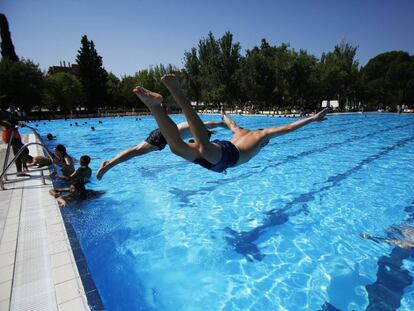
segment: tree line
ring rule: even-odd
[[[260,44],[242,53],[240,44],[234,41],[233,34],[227,31],[221,38],[216,38],[211,32],[194,47],[184,53],[182,69],[169,65],[159,65],[119,78],[104,68],[102,58],[98,53],[93,41],[83,35],[76,59],[79,69],[77,74],[62,72],[51,74],[44,73],[32,61],[18,58],[14,51],[5,17],[0,16],[0,23],[2,39],[0,70],[0,102],[3,106],[12,105],[28,113],[41,108],[68,113],[82,107],[86,108],[88,112],[119,109],[128,110],[145,108],[131,91],[137,84],[162,94],[167,102],[173,100],[160,81],[161,76],[168,72],[174,72],[179,76],[190,99],[198,105],[207,104],[216,107],[223,104],[230,108],[254,107],[261,110],[275,110],[294,109],[313,110],[318,108],[322,100],[338,100],[342,109],[362,109],[371,110],[389,107],[392,111],[397,105],[414,103],[414,56],[402,51],[392,51],[380,54],[371,59],[365,66],[361,66],[356,58],[357,46],[344,42],[339,43],[333,50],[323,54],[319,59],[305,50],[296,50],[284,43],[278,46],[271,45],[266,39],[262,39]]]

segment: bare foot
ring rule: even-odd
[[[171,73],[170,74],[166,74],[160,79],[167,88],[171,88],[175,89],[176,88],[180,88],[180,84],[178,79],[175,74]]]
[[[330,109],[326,108],[322,110],[313,116],[314,120],[320,122],[326,120],[326,118],[325,117],[329,110]]]
[[[140,86],[138,86],[133,89],[133,91],[141,100],[146,106],[159,105],[161,104],[163,99],[162,95],[158,94],[159,93],[152,92]]]
[[[103,162],[102,162],[96,174],[96,178],[99,180],[103,179],[102,178],[109,168],[107,166],[109,162],[110,161],[105,161]]]

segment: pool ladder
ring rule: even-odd
[[[6,154],[3,165],[3,169],[0,178],[0,184],[1,190],[6,190],[4,185],[7,183],[12,183],[25,180],[26,179],[8,179],[8,176],[16,175],[17,173],[6,174],[10,168],[25,149],[32,145],[37,145],[41,147],[45,153],[51,160],[53,165],[53,158],[50,152],[44,144],[42,139],[35,129],[29,126],[25,125],[23,126],[18,126],[17,128],[13,128],[11,132],[6,152]],[[9,163],[9,158],[11,146],[11,143],[14,137],[15,130],[19,127],[23,127],[27,128],[31,130],[35,136],[38,142],[31,142],[24,144],[16,154],[13,159]],[[44,171],[49,169],[47,166],[46,167],[32,170],[30,171],[33,172],[40,171],[41,175],[40,177],[44,185],[46,184],[45,176]],[[30,178],[35,178],[35,176],[31,176]]]

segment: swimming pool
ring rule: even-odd
[[[169,152],[168,148],[124,163],[109,171],[99,183],[94,177],[88,188],[107,191],[103,196],[82,204],[81,208],[67,208],[63,211],[75,229],[97,287],[107,310],[322,310],[322,305],[327,310],[395,310],[414,310],[413,261],[405,251],[359,238],[360,231],[383,236],[399,225],[412,223],[414,216],[414,117],[407,115],[379,114],[331,115],[324,123],[314,123],[295,132],[272,140],[253,160],[242,166],[228,170],[227,174],[218,174],[188,163]],[[49,131],[58,137],[56,143],[64,144],[72,156],[91,155],[94,174],[102,160],[111,158],[120,151],[141,141],[156,126],[153,117],[147,116],[136,121],[136,117],[95,120],[82,120],[39,122],[39,131],[44,137]],[[292,122],[293,118],[233,116],[240,125],[247,128],[260,128]],[[216,138],[226,138],[230,134],[220,128]],[[204,116],[203,120],[217,120],[218,116]],[[184,120],[180,114],[172,118],[178,122]],[[75,122],[86,125],[69,126]]]

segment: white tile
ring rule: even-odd
[[[61,241],[66,241],[67,237],[65,233],[63,231],[59,231],[59,232],[50,233],[48,234],[48,238],[50,243]]]
[[[71,257],[69,251],[65,251],[60,253],[51,255],[51,260],[52,268],[53,268],[69,264],[71,264]]]
[[[85,306],[84,302],[81,297],[79,297],[72,300],[59,305],[59,311],[81,311],[88,310],[90,309]]]
[[[0,301],[0,310],[9,310],[10,302],[10,300],[9,299],[5,299],[5,300]]]
[[[13,277],[14,267],[13,263],[12,265],[6,266],[0,268],[0,283],[6,282],[7,281],[11,281]]]
[[[49,234],[54,233],[63,232],[64,230],[64,229],[61,224],[55,224],[53,225],[47,226],[47,231]]]
[[[76,275],[73,267],[72,264],[68,264],[66,265],[54,268],[53,269],[53,275],[54,283],[57,284],[68,281],[75,278],[78,275]]]
[[[16,242],[18,241],[11,241],[7,242],[2,242],[0,245],[0,255],[5,253],[14,252],[15,252],[17,243]]]
[[[10,215],[9,215],[6,220],[6,226],[16,224],[20,223],[19,222],[19,217],[10,217]]]
[[[78,283],[76,279],[72,279],[72,280],[58,284],[55,286],[57,301],[58,305],[68,301],[78,297],[83,293],[79,290]]]
[[[12,281],[5,281],[7,282],[0,283],[0,301],[8,299],[10,299],[11,293],[11,291]]]
[[[0,267],[4,267],[9,265],[14,264],[15,254],[15,252],[11,252],[9,253],[5,253],[0,255]]]
[[[61,224],[61,219],[58,217],[49,217],[51,218],[47,218],[46,221],[47,226],[50,226],[56,224]]]
[[[52,243],[48,244],[49,252],[51,255],[63,252],[68,250],[68,246],[69,246],[67,242],[63,241],[60,241]]]
[[[19,227],[19,224],[17,223],[15,224],[7,224],[4,229],[11,232],[17,232]]]
[[[13,241],[16,241],[17,239],[17,232],[13,232],[13,231],[10,232],[5,230],[3,234],[3,236],[1,240],[1,243]]]

